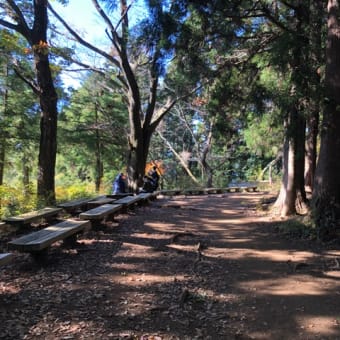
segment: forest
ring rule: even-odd
[[[340,146],[340,30],[338,1],[301,0],[295,1],[171,0],[83,0],[93,10],[100,25],[84,22],[85,30],[79,30],[62,15],[60,8],[69,6],[73,0],[3,0],[0,5],[0,217],[68,199],[99,193],[110,193],[112,179],[121,171],[127,174],[129,191],[137,192],[141,184],[147,165],[155,163],[162,169],[162,187],[167,189],[193,187],[223,187],[233,182],[267,180],[278,188],[274,210],[282,217],[309,213],[320,240],[337,236],[340,213],[340,158],[336,157]],[[101,29],[101,38],[92,40],[90,31]],[[76,86],[67,82],[65,75],[78,80]]]

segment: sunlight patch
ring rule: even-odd
[[[261,280],[251,281],[239,284],[238,287],[248,291],[249,290],[253,290],[255,286],[257,294],[262,295],[260,294],[279,296],[318,296],[323,295],[329,293],[329,287],[326,289],[325,285],[321,286],[317,279],[313,282],[301,280],[296,280],[292,285],[292,276],[287,278],[271,280]]]
[[[311,333],[311,335],[334,336],[338,336],[340,339],[339,325],[340,327],[340,320],[333,317],[317,316],[307,316],[303,317],[299,317],[297,321],[300,326],[300,328],[306,332]]]
[[[289,262],[296,263],[305,262],[310,259],[312,259],[315,255],[310,252],[293,252],[281,250],[268,250],[262,251],[254,250],[246,248],[234,248],[230,249],[226,248],[225,251],[221,251],[221,248],[210,248],[206,251],[207,255],[214,257],[225,258],[236,260],[243,259],[249,259],[253,258],[266,260],[274,262]],[[248,241],[251,239],[243,238],[229,238],[227,243],[238,243]]]

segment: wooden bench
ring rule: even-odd
[[[80,213],[79,218],[82,220],[90,220],[93,226],[95,226],[99,225],[102,220],[107,219],[113,219],[115,213],[121,210],[122,208],[122,204],[105,204],[89,210],[82,213]]]
[[[254,191],[252,192],[255,192],[256,191],[258,186],[257,182],[242,182],[237,184],[244,190],[248,192]]]
[[[118,193],[116,194],[112,194],[106,195],[107,198],[111,198],[118,199],[128,196],[133,196],[133,193]]]
[[[204,189],[205,193],[208,194],[218,194],[223,193],[223,189],[221,188],[208,188]]]
[[[51,220],[57,216],[62,210],[61,208],[51,207],[47,207],[39,210],[26,213],[16,216],[8,217],[3,219],[3,221],[9,224],[15,225],[18,226],[27,226],[31,223],[39,221],[43,219],[48,221]]]
[[[255,186],[252,185],[250,186],[246,186],[244,189],[248,192],[252,192],[250,191],[254,192],[257,191],[257,186],[253,185]]]
[[[225,190],[228,192],[241,192],[242,190],[243,189],[239,186],[228,186]]]
[[[106,204],[112,203],[117,199],[105,197],[100,197],[102,198],[99,198],[92,200],[87,203],[87,209],[90,209]]]
[[[66,202],[58,204],[57,206],[60,208],[64,209],[67,212],[71,214],[73,214],[78,211],[80,210],[87,209],[87,206],[88,202],[93,200],[93,198],[82,198],[84,199],[79,199]]]
[[[244,183],[243,182],[242,187],[248,192],[254,191],[253,192],[257,191],[257,187],[258,187],[257,183]]]
[[[12,261],[13,255],[14,254],[8,253],[0,253],[0,266],[2,266],[7,264]]]
[[[256,183],[244,182],[242,183],[237,183],[237,186],[228,186],[226,189],[226,191],[231,192],[240,192],[244,190],[248,192],[254,191],[254,193],[257,189],[257,185]]]
[[[122,211],[126,211],[128,208],[133,206],[139,202],[143,200],[143,196],[139,196],[143,194],[138,194],[140,195],[129,196],[119,199],[114,202],[116,204],[121,204],[122,206]]]
[[[142,203],[146,203],[147,204],[157,196],[155,193],[139,193],[141,194],[137,194],[139,195],[137,196],[141,198],[140,202]]]
[[[16,250],[22,252],[27,252],[32,254],[36,259],[41,258],[49,246],[58,241],[62,241],[72,243],[76,241],[77,234],[86,230],[90,228],[91,224],[90,221],[82,221],[78,220],[68,219],[35,232],[30,233],[12,241],[8,242],[8,248],[12,250]]]

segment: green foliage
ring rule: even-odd
[[[275,158],[279,151],[283,140],[283,132],[281,127],[276,125],[273,121],[275,117],[273,113],[269,114],[265,114],[260,117],[252,117],[249,121],[248,126],[243,133],[247,147],[258,157],[262,157],[266,160],[271,160],[269,159]]]
[[[14,186],[2,185],[0,188],[0,204],[1,202],[0,211],[0,218],[4,218],[4,217],[17,215],[26,212],[30,211],[35,210],[37,206],[37,202],[36,195],[33,193],[29,195],[27,193],[27,189],[18,186]]]
[[[78,181],[70,185],[68,184],[64,186],[56,186],[56,197],[57,201],[62,202],[79,198],[83,198],[95,196],[96,194],[95,190],[94,185],[88,182],[82,182]]]
[[[75,181],[86,182],[84,181],[92,182],[99,176],[101,177],[108,173],[116,173],[126,167],[125,162],[125,157],[127,148],[126,139],[126,132],[128,123],[128,119],[125,107],[119,94],[107,89],[113,86],[110,80],[106,80],[94,75],[90,75],[83,85],[77,90],[72,93],[69,106],[65,107],[61,115],[59,126],[59,153],[57,157],[57,174],[56,183],[63,186],[69,184]],[[98,170],[98,161],[102,164],[103,168]]]

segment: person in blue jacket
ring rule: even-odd
[[[113,183],[112,192],[112,194],[116,194],[125,193],[126,190],[125,177],[123,173],[119,173],[116,177]]]

